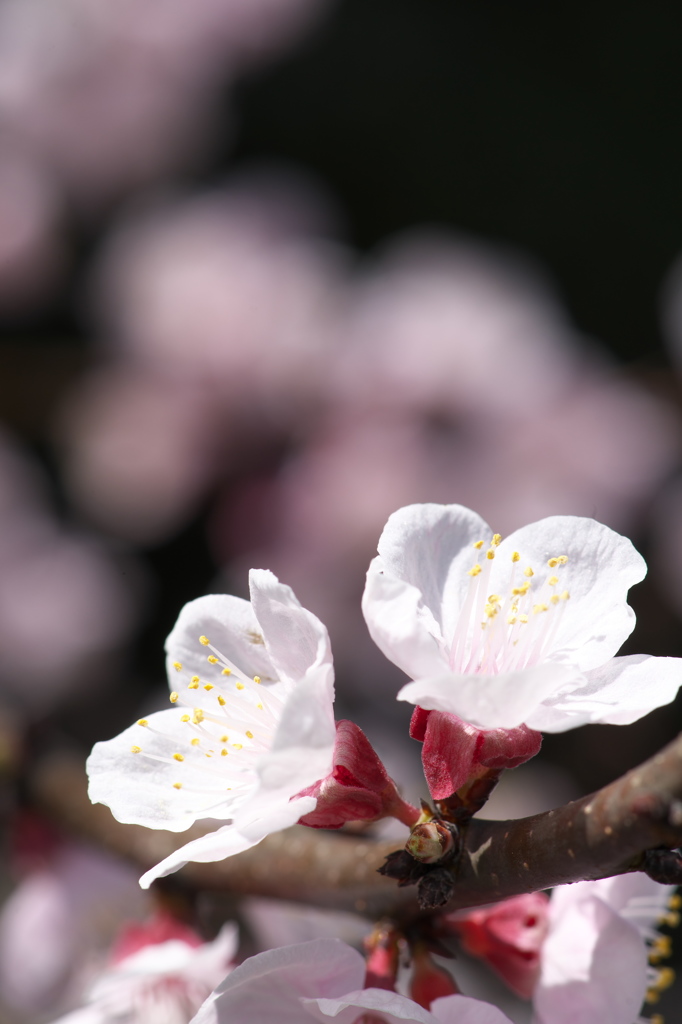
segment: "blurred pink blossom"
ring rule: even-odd
[[[229,406],[248,416],[249,422],[274,416],[280,403],[290,410],[314,393],[325,373],[329,326],[338,301],[337,262],[330,250],[296,232],[273,203],[265,204],[246,190],[201,195],[136,217],[122,225],[107,245],[100,268],[97,293],[105,331],[123,351],[142,364],[163,367],[165,373],[207,382],[218,389]]]
[[[163,376],[125,363],[104,369],[86,379],[68,398],[60,428],[67,485],[74,500],[98,526],[138,543],[157,543],[179,529],[193,513],[231,444],[228,410],[220,409],[214,388],[192,380]]]
[[[53,1010],[69,1001],[69,993],[78,992],[87,974],[102,964],[114,931],[125,918],[145,913],[146,899],[138,886],[136,873],[108,856],[74,844],[62,845],[43,867],[30,872],[4,903],[0,917],[0,989],[4,1001],[12,1007],[26,1011]]]

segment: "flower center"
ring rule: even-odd
[[[483,540],[473,543],[478,559],[467,572],[469,577],[468,588],[449,649],[449,664],[453,671],[465,674],[495,674],[520,670],[543,661],[550,649],[570,595],[561,585],[560,574],[569,559],[563,554],[547,560],[547,572],[537,570],[530,565],[523,567],[520,552],[514,551],[510,557],[509,566],[501,570],[495,564],[502,537],[495,533],[486,549]],[[494,575],[501,593],[491,593],[491,579]],[[499,586],[501,576],[505,586]]]
[[[259,676],[248,676],[202,635],[198,640],[198,656],[202,648],[209,650],[205,675],[201,676],[188,669],[179,661],[172,662],[178,677],[178,689],[171,692],[169,701],[177,710],[178,721],[187,735],[178,740],[176,731],[172,736],[144,719],[139,719],[140,743],[131,746],[131,753],[174,766],[177,770],[177,780],[171,783],[174,790],[197,795],[197,807],[185,811],[189,815],[204,814],[226,804],[233,807],[253,786],[255,766],[261,754],[270,748],[281,713],[283,701],[276,692],[277,680],[269,680],[265,686]],[[149,747],[144,741],[143,731],[162,738]],[[218,802],[207,804],[206,797],[213,800]]]

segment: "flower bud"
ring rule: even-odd
[[[405,848],[413,858],[423,863],[432,864],[441,861],[443,857],[454,849],[455,842],[453,833],[451,829],[435,820],[418,824],[413,828]]]

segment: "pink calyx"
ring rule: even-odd
[[[482,769],[499,770],[516,767],[538,754],[542,741],[542,734],[523,725],[510,729],[482,729],[465,722],[453,713],[427,710],[416,706],[410,724],[410,736],[423,743],[422,758],[424,772],[433,800],[446,800],[470,779],[479,775]]]
[[[302,791],[297,796],[317,796],[317,807],[299,820],[301,824],[317,828],[338,828],[347,822],[360,820],[371,821],[386,817],[394,817],[410,827],[419,819],[419,810],[401,798],[393,781],[388,775],[381,761],[361,729],[351,721],[343,720],[336,723],[336,736],[333,759],[333,770],[328,776]]]

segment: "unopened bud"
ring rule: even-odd
[[[454,839],[453,832],[446,826],[434,820],[416,825],[412,830],[405,848],[413,858],[423,863],[432,864],[440,861],[454,849]]]

